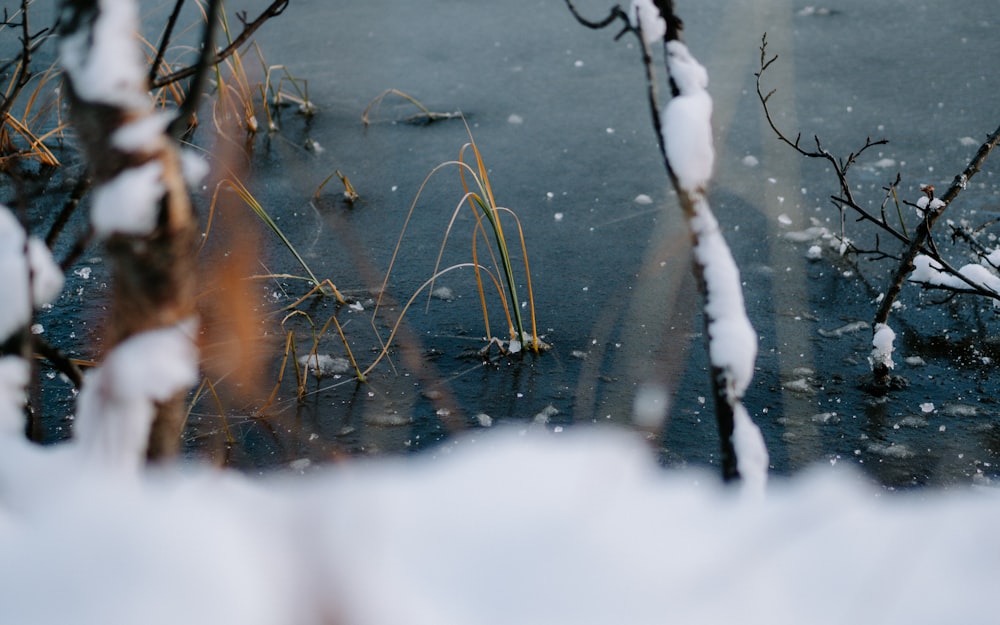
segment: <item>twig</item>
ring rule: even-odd
[[[274,0],[257,18],[249,22],[241,18],[244,28],[242,32],[227,46],[214,55],[207,64],[210,66],[214,66],[220,63],[231,55],[249,39],[266,21],[283,13],[291,0]],[[177,71],[153,81],[150,86],[153,90],[195,75],[202,62],[200,61],[196,64]]]
[[[148,82],[151,83],[155,80],[158,69],[163,60],[166,50],[171,42],[171,38],[185,0],[175,0],[175,3],[166,25],[155,57],[150,66],[148,77]]]
[[[187,89],[185,98],[177,115],[168,127],[168,133],[175,138],[180,138],[188,128],[189,122],[194,115],[201,95],[202,88],[210,68],[215,66],[219,61],[213,61],[214,36],[221,0],[209,0],[200,55],[198,61],[194,66],[195,71]]]

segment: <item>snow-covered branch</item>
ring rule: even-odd
[[[147,74],[138,38],[138,4],[133,0],[64,0],[60,60],[69,88],[72,118],[94,182],[91,223],[94,233],[104,241],[114,267],[111,322],[114,344],[139,333],[175,325],[194,316],[196,221],[187,192],[179,150],[166,132],[172,117],[155,110],[147,90]],[[149,451],[152,458],[176,454],[184,418],[178,388],[174,400],[160,400],[149,438]]]
[[[632,32],[639,38],[647,78],[652,120],[668,175],[676,191],[694,243],[694,267],[704,301],[707,344],[711,363],[711,380],[720,435],[723,479],[728,480],[743,477],[750,488],[762,488],[766,480],[769,457],[762,436],[741,402],[752,377],[757,348],[757,336],[746,314],[738,269],[707,200],[707,189],[712,176],[715,160],[711,119],[713,104],[707,89],[708,73],[681,39],[682,20],[675,14],[671,0],[632,0],[626,13],[617,5],[603,22],[591,22],[581,17],[570,0],[565,0],[578,21],[591,28],[602,28],[620,19],[625,22],[623,32]],[[662,42],[672,98],[663,108],[659,105],[650,47],[655,42]]]

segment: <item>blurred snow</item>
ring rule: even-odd
[[[448,454],[352,462],[302,476],[284,475],[255,480],[225,471],[193,468],[147,471],[136,481],[91,468],[71,470],[34,491],[0,490],[0,615],[4,623],[149,624],[309,624],[325,622],[365,625],[406,622],[413,625],[741,623],[907,623],[981,622],[995,611],[993,596],[1000,543],[995,530],[1000,500],[992,490],[887,495],[842,467],[815,469],[786,482],[772,482],[764,498],[747,500],[702,471],[661,471],[640,436],[615,430],[575,428],[560,435],[503,428],[458,439]],[[0,466],[4,479],[18,466],[3,461]],[[16,477],[30,483],[34,474],[25,472]]]

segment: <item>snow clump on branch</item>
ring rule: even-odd
[[[870,358],[871,365],[880,365],[889,370],[894,369],[894,362],[892,358],[892,353],[894,349],[895,332],[886,324],[880,323],[875,325],[872,342],[873,348]]]
[[[135,41],[139,23],[136,2],[120,0],[99,0],[92,29],[80,28],[62,38],[60,48],[60,60],[76,96],[88,102],[144,111],[152,110],[152,103],[147,94],[146,69],[140,50]]]
[[[117,345],[98,368],[88,373],[78,399],[78,414],[74,434],[87,454],[111,466],[119,466],[138,470],[144,459],[149,432],[157,403],[164,403],[186,390],[198,380],[198,355],[194,340],[197,329],[197,320],[189,319],[176,325],[140,333]]]
[[[40,307],[54,299],[63,287],[63,275],[44,243],[36,237],[27,237],[19,222],[5,206],[0,205],[0,291],[3,295],[0,299],[0,342],[6,341],[18,330],[30,322],[32,307]]]
[[[712,175],[714,164],[714,153],[711,121],[713,102],[707,91],[708,81],[708,71],[693,57],[685,44],[679,41],[671,41],[666,44],[667,64],[671,79],[679,93],[664,107],[662,137],[668,162],[681,188],[690,193],[703,194]]]
[[[666,35],[666,23],[659,10],[651,0],[632,0],[628,16],[631,26],[640,30],[644,41],[647,46],[661,40]]]

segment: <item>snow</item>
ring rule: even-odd
[[[922,219],[929,207],[930,211],[939,211],[947,205],[943,201],[938,198],[931,199],[926,196],[922,196],[916,201],[917,213]]]
[[[727,373],[727,393],[734,398],[742,397],[752,379],[757,349],[757,334],[746,315],[739,270],[723,237],[717,221],[709,209],[706,200],[702,197],[696,203],[696,214],[691,220],[691,229],[695,233],[697,242],[694,251],[696,261],[702,268],[707,291],[705,311],[708,321],[710,362]]]
[[[28,261],[31,272],[32,302],[36,309],[53,301],[61,291],[64,283],[64,274],[52,256],[51,252],[42,240],[34,236],[30,236],[27,241]]]
[[[174,117],[173,113],[161,112],[142,116],[119,127],[111,136],[111,144],[116,148],[124,152],[138,152],[155,147],[162,142],[167,128]]]
[[[941,265],[926,255],[918,255],[914,260],[914,270],[909,277],[909,281],[931,286],[943,287],[961,291],[968,291],[972,289],[965,281],[954,275],[944,272]],[[958,269],[958,273],[980,287],[1000,294],[1000,278],[988,268],[980,264],[966,264]]]
[[[134,469],[144,460],[149,431],[157,403],[162,403],[187,390],[198,380],[198,357],[194,339],[198,322],[192,319],[176,325],[148,331],[132,336],[115,347],[99,367],[87,373],[78,400],[78,411],[74,434],[85,454],[101,464]]]
[[[351,371],[351,365],[347,358],[335,357],[329,354],[305,354],[298,358],[299,365],[303,367],[307,367],[311,373],[320,377],[326,377],[348,373]]]
[[[889,369],[894,369],[894,362],[892,358],[892,353],[894,349],[895,332],[887,324],[881,323],[875,324],[872,342],[873,348],[870,358],[872,365],[880,364]]]
[[[641,29],[644,42],[648,46],[662,40],[666,33],[666,23],[652,0],[632,0],[629,12],[629,19],[632,26]]]
[[[743,483],[743,493],[759,498],[764,496],[768,478],[769,456],[763,436],[759,428],[753,421],[742,403],[737,403],[734,407],[734,429],[732,437],[732,441],[737,460],[737,468]]]
[[[8,208],[0,204],[0,295],[0,338],[0,342],[5,341],[16,332],[28,324],[31,318],[31,306],[39,307],[52,301],[62,289],[63,275],[48,249],[39,238],[26,236],[23,228]],[[27,297],[31,280],[31,299]],[[25,263],[25,251],[29,259]]]
[[[83,26],[60,40],[60,62],[78,98],[94,103],[100,103],[135,111],[152,111],[152,103],[147,93],[146,67],[136,39],[138,30],[137,4],[131,0],[99,0],[97,14],[90,28]]]
[[[633,422],[641,428],[658,429],[664,424],[670,407],[670,395],[668,387],[664,384],[658,383],[647,383],[640,386],[633,399]]]
[[[982,622],[993,614],[1000,497],[991,490],[884,495],[844,465],[813,469],[790,481],[772,482],[763,498],[748,500],[719,485],[715,476],[695,470],[666,472],[657,467],[643,438],[617,430],[580,427],[560,435],[503,428],[458,439],[442,454],[344,463],[303,476],[282,475],[257,480],[206,468],[147,471],[136,481],[114,479],[101,472],[70,471],[29,505],[0,490],[0,550],[4,555],[0,600],[5,622],[93,625],[184,623],[188,625],[318,623],[440,625],[734,623],[887,624]]]
[[[666,43],[667,63],[671,78],[679,91],[679,95],[671,99],[664,108],[662,133],[667,158],[681,188],[690,193],[703,193],[712,175],[714,164],[714,152],[711,119],[713,105],[711,97],[706,90],[708,83],[708,72],[690,53],[686,45],[677,40]]]
[[[91,221],[97,236],[108,237],[114,234],[135,235],[146,235],[151,234],[157,223],[160,201],[166,192],[162,179],[163,173],[163,164],[154,160],[140,166],[128,169],[95,189],[91,214]]]
[[[30,367],[28,362],[17,356],[2,356],[0,360],[0,437],[4,438],[23,435],[25,424],[24,406],[27,398],[26,390],[30,374]]]

